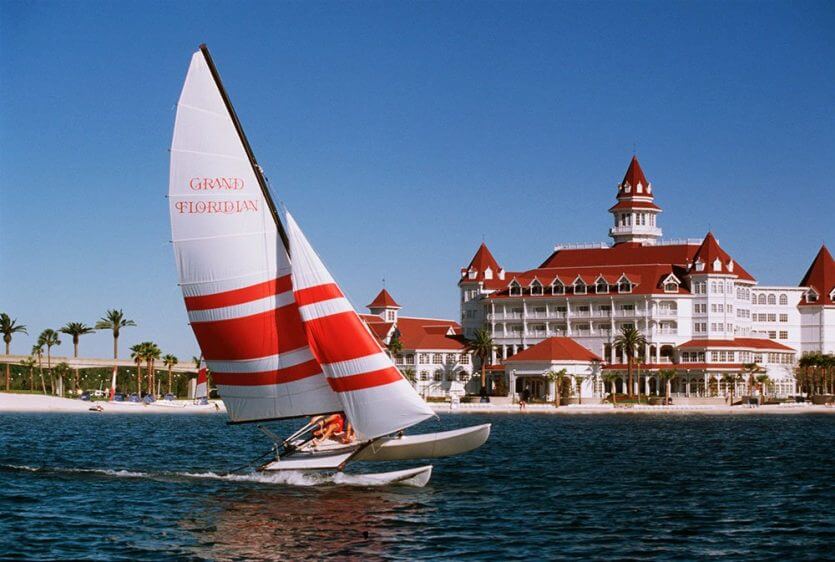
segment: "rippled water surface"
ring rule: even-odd
[[[196,559],[318,559],[330,556],[359,559],[487,559],[626,558],[831,559],[835,538],[835,415],[708,416],[704,415],[488,416],[448,415],[418,428],[427,431],[493,422],[493,436],[484,448],[460,457],[436,460],[432,480],[426,488],[365,486],[361,478],[341,483],[298,477],[224,474],[270,448],[265,438],[251,426],[226,426],[224,416],[0,415],[0,558],[135,560]],[[422,463],[359,465],[356,470],[392,470]],[[280,433],[293,429],[291,423],[273,424]]]

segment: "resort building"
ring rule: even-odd
[[[410,379],[417,390],[423,397],[444,397],[452,393],[465,394],[465,385],[471,382],[472,366],[471,354],[467,351],[460,324],[452,320],[400,316],[401,307],[386,289],[382,290],[367,307],[371,313],[359,315],[381,345],[390,352],[401,372]]]
[[[795,393],[794,367],[801,352],[835,352],[835,262],[823,246],[798,287],[758,286],[755,277],[725,251],[711,232],[699,239],[663,241],[659,217],[662,211],[655,201],[655,191],[634,156],[621,183],[617,185],[616,202],[610,209],[612,244],[558,245],[539,266],[523,271],[506,271],[483,243],[458,278],[462,332],[468,339],[479,328],[489,329],[497,348],[490,365],[494,378],[502,381],[501,387],[517,389],[510,377],[530,379],[532,368],[523,369],[518,357],[530,357],[530,351],[551,338],[568,338],[602,361],[599,370],[591,359],[580,370],[593,373],[584,392],[599,396],[613,387],[623,392],[626,384],[626,357],[612,342],[623,327],[632,326],[643,334],[648,344],[641,350],[639,384],[642,392],[664,394],[659,371],[676,370],[671,385],[675,396],[725,396],[734,384],[736,395],[746,390],[743,364],[756,362],[769,376],[772,392],[783,396]],[[537,383],[540,398],[546,398],[548,386]],[[617,373],[620,377],[601,377],[599,373]]]

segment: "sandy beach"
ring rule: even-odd
[[[755,415],[760,414],[797,414],[820,413],[835,414],[835,407],[819,406],[808,404],[786,404],[755,407],[707,405],[683,405],[661,406],[636,405],[615,407],[610,404],[575,404],[556,408],[552,405],[539,404],[529,405],[523,411],[516,405],[467,403],[452,407],[447,403],[430,403],[431,408],[438,413],[466,414],[470,413],[574,415],[615,414],[686,414],[690,413]],[[18,394],[0,393],[0,412],[61,413],[164,414],[226,414],[222,400],[212,401],[207,405],[197,407],[188,400],[179,400],[168,403],[160,402],[148,405],[142,403],[90,402],[73,399],[31,394]],[[91,412],[90,408],[97,405],[102,405],[102,412]]]
[[[141,403],[117,402],[89,402],[81,400],[33,394],[22,394],[0,393],[0,412],[59,413],[82,413],[156,414],[225,414],[225,408],[222,401],[212,401],[207,405],[198,406],[193,404],[190,400],[179,400],[168,403],[156,403],[149,405]],[[90,408],[98,405],[102,406],[102,412],[91,412]]]

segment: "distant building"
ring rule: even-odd
[[[396,338],[400,343],[400,351],[392,354],[398,369],[413,380],[416,390],[425,397],[443,397],[453,393],[463,394],[472,377],[472,367],[471,354],[467,351],[460,324],[452,320],[400,316],[401,307],[384,288],[367,307],[371,313],[360,315],[381,345],[388,349]]]
[[[712,232],[700,239],[664,241],[658,218],[662,210],[655,202],[653,188],[634,156],[622,181],[617,187],[616,204],[610,208],[613,224],[608,233],[614,244],[560,245],[537,267],[523,271],[508,271],[502,268],[485,244],[481,244],[468,266],[461,270],[459,280],[462,333],[470,338],[477,328],[487,327],[498,347],[490,369],[508,383],[515,356],[550,338],[569,338],[603,360],[603,371],[622,373],[625,369],[625,356],[611,344],[623,326],[635,326],[648,340],[642,359],[641,391],[663,393],[657,371],[674,368],[677,374],[672,383],[674,395],[721,396],[730,391],[722,376],[742,372],[744,363],[756,362],[765,368],[778,395],[795,393],[794,367],[800,353],[813,352],[835,353],[835,262],[824,245],[798,287],[758,286],[754,277],[721,247]],[[593,391],[599,396],[609,388],[597,376]],[[625,374],[612,383],[618,389],[625,389]]]

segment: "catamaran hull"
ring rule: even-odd
[[[349,462],[358,461],[398,461],[440,457],[457,455],[476,449],[486,442],[490,434],[491,424],[476,426],[443,432],[395,437],[386,437],[373,441],[346,446],[324,447],[318,450],[301,450],[264,465],[260,469],[266,471],[289,470],[338,470]]]

